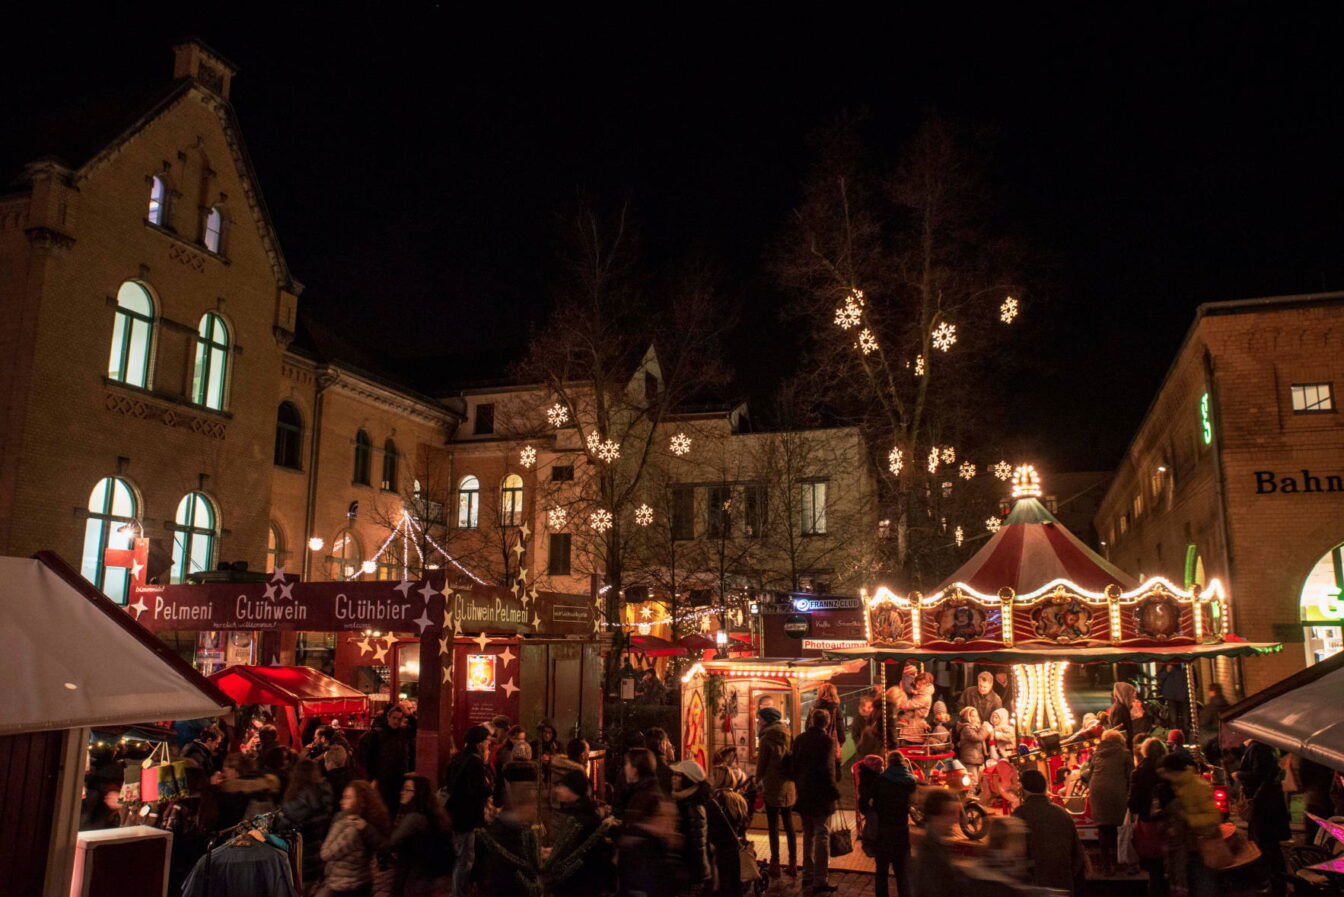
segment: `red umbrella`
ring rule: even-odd
[[[703,634],[697,633],[684,636],[678,639],[676,643],[693,653],[698,653],[707,650],[714,650],[716,645],[713,639]]]
[[[630,651],[637,653],[642,653],[648,656],[682,656],[687,654],[687,649],[655,636],[635,635],[630,638]]]

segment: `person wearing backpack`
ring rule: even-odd
[[[453,872],[454,862],[451,826],[427,778],[417,775],[406,775],[400,791],[400,801],[393,830],[382,853],[395,859],[395,873],[392,897],[421,897],[441,892],[446,879]]]
[[[797,799],[797,793],[791,770],[791,738],[788,730],[781,721],[781,712],[773,707],[762,707],[757,714],[762,726],[759,736],[756,773],[762,789],[768,825],[770,853],[770,877],[777,879],[780,873],[779,835],[781,822],[786,836],[788,862],[784,872],[791,877],[797,876],[796,853],[796,836],[792,812]]]

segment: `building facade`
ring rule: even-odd
[[[1095,520],[1107,557],[1122,568],[1144,576],[1160,574],[1181,585],[1218,579],[1230,590],[1231,629],[1252,641],[1284,642],[1283,652],[1245,662],[1243,688],[1250,693],[1341,649],[1342,596],[1341,545],[1344,540],[1344,422],[1340,419],[1337,389],[1344,379],[1344,292],[1212,303],[1201,306],[1175,360],[1129,448]]]

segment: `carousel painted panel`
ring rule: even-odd
[[[1105,600],[1089,597],[1061,584],[1048,593],[1030,601],[1012,606],[1014,643],[1042,643],[1066,645],[1108,644],[1111,640],[1111,629],[1109,605]]]
[[[922,645],[935,646],[940,644],[957,645],[979,642],[1003,643],[1004,637],[1002,603],[996,598],[984,598],[954,587],[945,592],[932,603],[922,605],[918,611]]]

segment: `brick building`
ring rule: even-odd
[[[1130,446],[1097,515],[1096,524],[1107,557],[1122,568],[1143,576],[1160,574],[1179,584],[1219,579],[1230,588],[1232,629],[1251,641],[1283,641],[1284,652],[1244,662],[1243,685],[1248,694],[1341,648],[1339,624],[1344,615],[1340,553],[1344,535],[1344,427],[1334,389],[1344,378],[1344,292],[1203,304]]]

